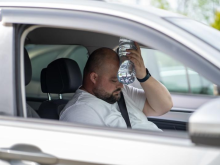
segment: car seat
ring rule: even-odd
[[[47,93],[48,95],[48,100],[42,103],[39,108],[38,113],[39,114],[41,118],[52,119],[58,120],[59,119],[59,115],[62,110],[67,103],[69,101],[67,100],[62,99],[62,94],[67,93],[75,93],[75,92],[79,87],[82,83],[82,77],[79,66],[78,65],[74,60],[66,58],[60,58],[50,63],[47,67],[42,70],[41,75],[41,88],[43,93]],[[50,98],[50,94],[59,94],[59,99],[54,100]]]

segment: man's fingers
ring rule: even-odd
[[[129,57],[129,60],[133,62],[135,67],[135,68],[140,65],[140,64],[138,60],[132,57]]]
[[[131,54],[132,53],[136,55],[137,56],[141,57],[141,56],[138,52],[137,50],[131,49],[127,49],[126,52],[129,52]],[[129,55],[128,53],[127,55]]]
[[[132,61],[135,65],[137,67],[143,66],[141,65],[143,64],[140,58],[133,54],[129,54],[128,56],[127,54],[128,59]]]
[[[141,52],[139,44],[136,42],[134,42],[138,52],[141,54]]]
[[[131,53],[126,55],[128,56],[127,57],[136,59],[136,60],[140,61],[139,55],[138,57],[137,54]]]
[[[138,54],[138,51],[134,49],[126,49],[126,52],[129,52]]]

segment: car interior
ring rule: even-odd
[[[40,118],[54,120],[59,120],[59,116],[64,107],[74,94],[74,93],[80,86],[82,82],[83,70],[89,55],[95,50],[102,47],[107,47],[116,50],[118,48],[119,36],[112,36],[112,35],[95,32],[67,29],[52,28],[46,27],[41,27],[32,31],[26,36],[24,52],[25,66],[25,78],[26,92],[27,112],[27,116],[31,118]],[[175,115],[170,118],[157,118],[149,117],[148,120],[153,122],[160,128],[164,130],[172,130],[187,131],[187,120],[193,111],[183,107],[177,110],[173,109],[173,113],[179,115],[176,119]],[[155,57],[158,56],[163,57],[160,52],[155,52],[156,50],[145,45],[140,44],[142,53],[146,51],[149,57],[146,61],[146,66],[151,66],[151,75],[160,81],[168,88],[170,92],[175,92],[174,84],[169,85],[170,77],[165,77],[161,78],[161,72],[163,76],[172,75],[174,79],[184,79],[175,77],[174,71],[166,70],[162,72],[158,65],[160,64]],[[197,78],[203,84],[202,88],[195,86],[191,92],[193,91],[197,94],[200,93],[208,95],[212,95],[213,84],[201,77],[197,73]],[[187,93],[188,88],[181,84],[184,80],[178,83],[181,87],[180,91],[177,92]],[[186,70],[175,64],[174,65],[175,70],[179,70],[178,74]],[[140,89],[141,88],[140,84],[136,81],[131,85]],[[195,71],[189,70],[187,71],[191,73],[189,76],[196,75]],[[208,99],[209,101],[210,97],[202,97]],[[171,61],[170,57],[169,57],[167,61]],[[151,63],[148,62],[150,57]],[[183,121],[181,118],[185,118]]]

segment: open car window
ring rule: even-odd
[[[50,29],[38,28],[36,34],[34,30],[29,37],[33,38],[40,34],[46,34],[47,30],[62,33],[66,35],[71,34],[72,39],[76,34],[75,40],[73,45],[65,44],[71,42],[67,39],[63,44],[43,44],[43,38],[42,39],[42,44],[28,43],[25,46],[31,59],[32,69],[32,79],[29,85],[26,86],[26,91],[27,103],[38,113],[39,109],[44,101],[48,99],[47,93],[42,93],[40,78],[42,69],[46,68],[54,60],[61,58],[67,58],[75,60],[79,66],[81,74],[83,75],[83,71],[89,55],[96,49],[100,47],[109,47],[113,49],[118,48],[119,36],[114,36],[97,33],[79,31],[51,28]],[[165,85],[171,93],[194,94],[205,95],[209,96],[214,95],[213,83],[204,78],[196,72],[190,69],[172,57],[160,51],[144,47],[141,48],[143,58],[145,65],[149,70],[152,76]],[[153,122],[162,129],[186,130],[186,125],[190,114],[178,114],[178,116],[169,116],[169,124],[163,117],[162,122],[159,118],[157,120],[149,118],[148,120]],[[67,94],[63,93],[63,98],[67,101],[73,97],[74,93]],[[52,100],[59,100],[59,94],[51,94]],[[134,87],[141,88],[140,82],[135,81],[133,85]],[[182,97],[177,101],[185,104],[186,100],[182,101]],[[96,37],[99,38],[93,42],[89,40]],[[189,107],[180,107],[180,111]],[[63,109],[67,102],[61,106]],[[48,36],[42,35],[42,37],[46,37]],[[176,121],[181,122],[181,124],[176,122]],[[83,42],[80,40],[84,38]],[[92,45],[85,45],[89,43]],[[55,39],[59,39],[54,36]],[[61,112],[60,108],[59,112]]]

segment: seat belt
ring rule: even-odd
[[[131,125],[127,109],[124,98],[122,91],[121,93],[121,97],[118,102],[118,105],[123,118],[124,118],[125,122],[126,122],[127,128],[131,128]]]

